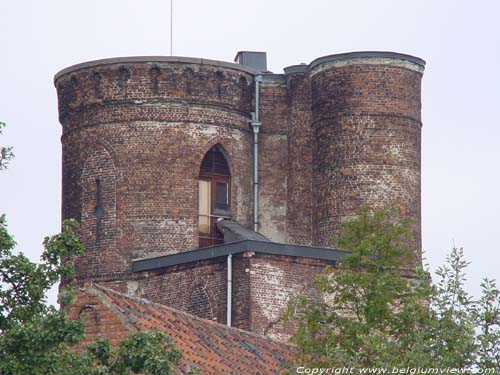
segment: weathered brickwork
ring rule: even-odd
[[[252,227],[253,137],[249,123],[255,108],[255,70],[241,65],[198,59],[153,57],[112,59],[87,63],[66,69],[56,76],[63,147],[63,218],[75,218],[81,222],[80,236],[86,248],[85,254],[75,259],[77,282],[94,281],[113,289],[174,307],[225,324],[227,313],[227,259],[223,257],[172,266],[153,271],[132,273],[132,260],[189,251],[198,247],[199,181],[200,164],[208,150],[218,144],[227,158],[231,175],[230,204],[234,220],[248,228]],[[327,56],[308,64],[287,67],[284,74],[261,73],[259,116],[262,123],[259,138],[259,231],[273,241],[306,246],[333,247],[344,220],[351,219],[361,205],[376,208],[392,205],[399,206],[402,217],[413,219],[414,231],[410,245],[415,251],[414,263],[421,262],[420,196],[421,82],[425,62],[417,58],[393,53],[368,52]],[[299,295],[320,298],[310,284],[329,262],[300,257],[244,252],[233,256],[232,324],[237,327],[265,334],[281,340],[286,339],[295,328],[292,323],[284,325],[281,319],[288,300]],[[83,312],[89,321],[95,313],[89,310]]]
[[[259,165],[260,192],[259,197],[260,201],[259,210],[259,231],[276,242],[287,242],[287,191],[288,156],[287,152],[288,146],[288,121],[289,115],[288,96],[285,81],[269,75],[262,84],[260,109],[262,126],[261,135],[259,139],[260,150]]]
[[[88,151],[81,176],[82,198],[80,237],[85,246],[86,257],[78,257],[75,261],[75,268],[85,273],[85,278],[93,279],[101,275],[113,273],[117,269],[126,261],[116,247],[116,176],[114,164],[107,150],[100,146]]]
[[[227,270],[225,261],[207,262],[191,263],[186,265],[170,267],[156,272],[138,275],[138,287],[134,294],[155,302],[165,304],[181,310],[189,311],[199,316],[223,323],[226,323],[226,290]]]
[[[257,254],[252,259],[249,269],[250,277],[250,303],[252,310],[250,317],[250,330],[266,335],[279,340],[286,341],[294,333],[297,328],[293,321],[284,324],[284,314],[286,313],[289,301],[296,301],[298,297],[302,296],[314,301],[320,298],[316,288],[311,283],[323,272],[326,266],[333,266],[333,264],[325,261],[294,257],[272,256],[265,254]]]
[[[287,217],[288,243],[307,245],[312,245],[312,201],[313,197],[312,190],[312,156],[313,136],[311,124],[311,87],[309,75],[302,73],[287,73],[290,114],[289,123],[288,156],[288,178],[287,182],[288,188],[287,195],[288,206]]]
[[[333,246],[333,237],[339,233],[342,221],[352,217],[356,209],[363,205],[379,209],[390,204],[400,206],[403,216],[412,218],[416,222],[413,247],[416,251],[420,251],[420,108],[420,89],[421,73],[416,66],[411,68],[391,65],[391,61],[384,63],[377,61],[358,61],[354,59],[351,64],[327,69],[319,65],[312,71],[312,105],[314,140],[313,167],[314,216],[313,243],[322,246]]]

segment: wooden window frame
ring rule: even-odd
[[[198,219],[202,216],[209,218],[209,223],[210,233],[205,233],[199,232],[199,247],[206,247],[224,243],[223,234],[217,229],[216,222],[221,218],[228,218],[227,216],[214,215],[216,199],[216,183],[225,183],[227,186],[227,204],[230,209],[231,205],[231,176],[226,175],[207,173],[200,173],[199,180],[210,181],[210,215],[202,215],[198,214]]]

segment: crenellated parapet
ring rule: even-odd
[[[235,118],[242,115],[248,117],[251,107],[253,92],[253,70],[239,65],[203,59],[168,57],[131,57],[99,60],[77,65],[64,69],[55,76],[55,85],[58,91],[60,120],[66,132],[75,127],[84,126],[89,123],[106,123],[112,121],[133,121],[146,118],[158,121],[196,121],[211,120],[209,115],[203,116],[204,110],[219,109],[227,114],[218,120],[223,121],[229,126],[235,126]]]

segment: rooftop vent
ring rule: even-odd
[[[266,52],[243,51],[239,51],[236,56],[234,60],[236,63],[253,68],[261,72],[267,72],[267,59]]]

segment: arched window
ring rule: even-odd
[[[230,202],[230,175],[229,166],[226,159],[219,146],[216,145],[209,150],[202,161],[199,178],[199,247],[211,246],[216,244],[223,243],[223,236],[217,228],[216,221],[231,217]]]

